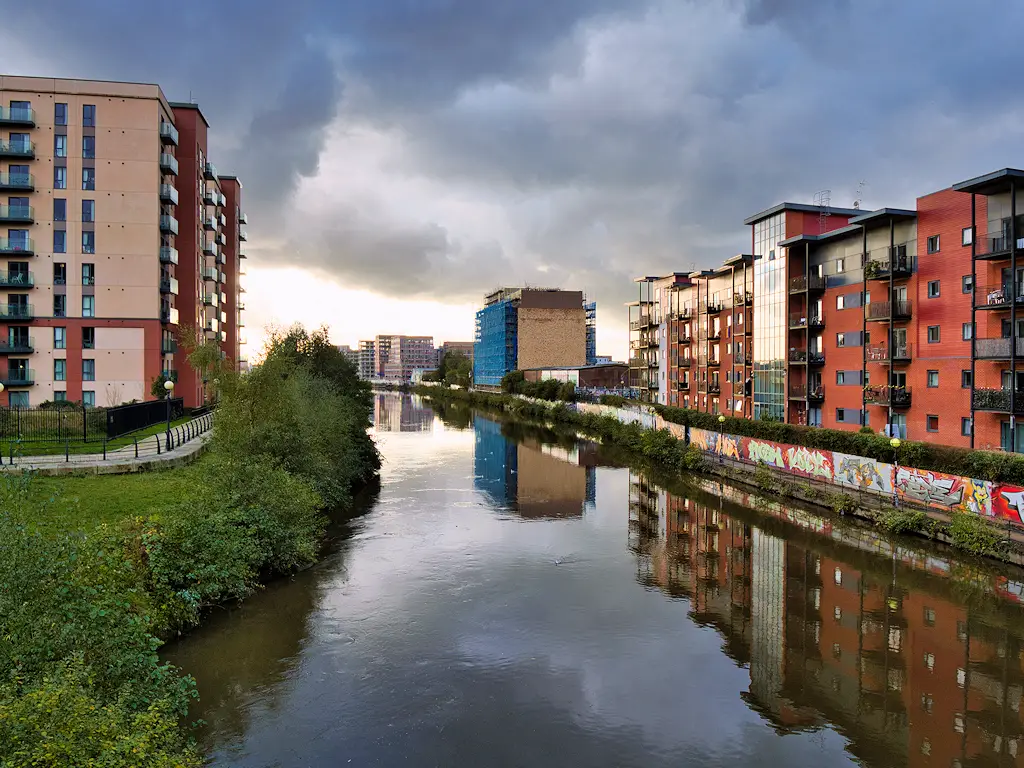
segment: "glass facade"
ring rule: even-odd
[[[787,361],[786,354],[787,324],[787,266],[785,250],[778,247],[778,242],[785,239],[785,212],[767,218],[754,224],[754,345],[753,415],[755,419],[771,418],[784,421],[786,403],[785,382]]]

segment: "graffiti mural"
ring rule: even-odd
[[[846,487],[869,492],[891,495],[893,491],[892,482],[893,467],[889,464],[876,461],[872,459],[837,452],[833,452],[834,481]]]
[[[997,485],[992,495],[992,509],[994,516],[1020,524],[1024,521],[1024,488],[1006,485]]]
[[[751,462],[766,464],[781,469],[787,469],[783,453],[783,446],[777,443],[746,438],[743,441],[746,456]]]
[[[906,467],[900,467],[896,472],[895,483],[897,496],[904,500],[948,510],[962,511],[987,516],[992,516],[991,493],[991,484],[984,481]]]
[[[797,446],[788,446],[785,450],[786,463],[791,472],[810,477],[829,481],[833,481],[833,454],[829,451],[823,451]]]
[[[696,428],[690,428],[690,441],[702,450],[720,456],[738,461],[742,460],[741,445],[742,438],[734,435],[724,434]]]

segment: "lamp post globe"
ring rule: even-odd
[[[890,441],[890,445],[893,449],[897,449],[900,447],[901,443],[900,439],[894,436]]]
[[[0,382],[0,393],[2,393],[5,389],[5,388],[2,382]]]
[[[725,416],[723,415],[719,415],[718,420],[720,424],[724,424],[725,420]]]
[[[175,384],[172,380],[168,379],[163,385],[166,393],[167,410],[166,425],[166,442],[167,450],[171,451],[171,429],[172,409],[171,396],[173,392]]]
[[[175,386],[173,381],[168,379],[164,384],[164,388],[168,394],[172,393]]]

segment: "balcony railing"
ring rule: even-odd
[[[176,353],[178,348],[175,339],[165,339],[162,341],[161,348],[162,354],[172,354]]]
[[[1011,413],[1011,395],[1013,400],[1012,407],[1013,414],[1024,414],[1024,389],[1017,389],[1014,393],[1008,388],[975,388],[972,403],[975,410],[1005,413]]]
[[[809,351],[801,349],[790,349],[789,354],[789,362],[799,364],[807,363],[814,366],[824,365],[825,359],[824,353],[816,351]]]
[[[178,192],[174,186],[169,184],[161,184],[159,195],[161,201],[167,203],[174,205],[177,205],[179,200],[179,196]]]
[[[161,153],[159,157],[159,165],[161,170],[165,173],[176,176],[178,175],[179,167],[177,159],[172,155],[168,153]]]
[[[1018,305],[1024,304],[1024,284],[1016,284],[1016,296],[1014,297],[1014,284],[1008,281],[1003,283],[976,287],[974,296],[975,308],[981,310],[1001,310],[1008,309],[1014,300]]]
[[[179,288],[178,281],[172,277],[166,276],[161,278],[160,285],[160,292],[166,294],[177,295]]]
[[[32,386],[35,382],[34,370],[29,369],[14,369],[4,373],[0,373],[0,384],[3,384],[6,388],[17,387]]]
[[[34,212],[32,207],[28,205],[0,205],[0,221],[12,223],[32,223],[34,220]]]
[[[749,305],[753,303],[753,292],[735,292],[733,295],[733,306],[737,307]]]
[[[975,355],[976,359],[1007,360],[1011,359],[1011,350],[1015,342],[1015,355],[1024,359],[1024,338],[1018,338],[1014,340],[1010,338],[978,338],[974,340],[975,348]]]
[[[801,276],[790,279],[789,288],[790,293],[800,293],[808,291],[825,291],[825,278],[820,275],[812,275],[810,276]]]
[[[879,385],[866,387],[864,391],[865,395],[865,402],[870,404],[890,406],[896,408],[903,408],[911,406],[911,388],[907,387]]]
[[[162,121],[160,124],[159,133],[162,143],[177,146],[179,139],[179,135],[177,130],[173,124]]]
[[[177,235],[179,231],[179,227],[177,219],[173,216],[165,214],[160,216],[159,224],[161,232]]]
[[[895,344],[891,351],[888,345],[882,344],[877,345],[870,345],[866,347],[866,357],[869,362],[879,362],[886,363],[891,361],[895,363],[904,362],[909,362],[912,358],[912,345],[908,344]],[[890,358],[890,351],[893,352]]]
[[[720,394],[721,390],[720,383],[716,382],[710,382],[707,388],[708,394]]]
[[[34,318],[34,312],[33,305],[29,304],[0,304],[0,320],[10,321],[11,320],[28,320]]]
[[[713,329],[708,331],[708,341],[719,341],[721,338],[721,329],[715,330]]]
[[[910,277],[913,271],[913,256],[908,254],[910,243],[904,243],[891,248],[887,247],[874,250],[866,255],[864,268],[866,280],[873,280],[903,279]]]
[[[0,341],[0,355],[11,355],[32,354],[34,351],[33,339],[24,337],[20,338],[10,338],[6,341]]]
[[[676,390],[679,391],[688,392],[690,388],[690,383],[688,380],[676,381]]]
[[[30,272],[0,272],[0,288],[14,289],[25,288],[25,289],[34,287],[34,275]]]
[[[210,162],[206,162],[204,168],[204,177],[208,180],[215,180],[218,174],[216,168],[214,164]]]
[[[0,254],[4,255],[27,256],[32,256],[34,253],[34,242],[28,238],[6,238],[0,237]]]
[[[811,385],[811,386],[800,384],[802,385],[792,385],[789,390],[790,399],[807,400],[811,402],[823,402],[825,393],[824,387],[820,385]]]
[[[217,227],[216,221],[215,217],[211,217],[204,218],[203,222],[203,226],[204,230],[209,231],[216,231]]]
[[[867,305],[865,313],[867,320],[876,321],[901,320],[905,320],[910,318],[912,314],[912,301],[895,301],[872,302]]]
[[[34,178],[32,174],[24,173],[14,173],[4,172],[0,174],[0,190],[21,191],[26,191],[30,192],[34,190]]]
[[[1009,259],[1013,242],[1008,231],[1002,230],[982,234],[976,238],[975,255],[976,259],[993,260]],[[1024,250],[1024,238],[1018,233],[1016,244],[1017,250]]]
[[[203,268],[201,273],[203,281],[218,282],[218,278],[219,274],[218,270],[210,268]],[[636,348],[632,346],[637,342],[631,342],[631,348]]]
[[[716,358],[709,358],[706,365],[713,367],[720,367],[721,363],[720,359]]]
[[[239,236],[239,240],[244,242],[247,241],[247,231],[244,229],[239,229],[238,236]]]
[[[726,302],[716,298],[709,301],[707,305],[707,310],[708,314],[716,314],[722,312],[726,307]]]
[[[244,212],[238,212],[238,218],[239,224],[248,224],[248,219],[247,214]]]
[[[179,320],[179,310],[174,307],[163,306],[161,309],[161,322],[171,324],[178,324]]]
[[[161,246],[159,252],[159,259],[160,263],[178,265],[178,253],[175,248],[168,246]]]
[[[12,125],[34,127],[35,123],[34,110],[29,107],[15,107],[13,108],[0,106],[0,125]]]
[[[203,200],[205,204],[210,205],[216,205],[218,201],[218,196],[215,190],[209,189],[203,192]]]
[[[824,319],[820,315],[814,314],[809,315],[806,313],[794,313],[790,315],[790,329],[811,328],[820,328],[824,326]]]
[[[0,139],[0,157],[27,159],[33,159],[35,155],[34,143],[30,141],[18,140],[13,141]]]

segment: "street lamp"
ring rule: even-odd
[[[898,450],[901,444],[901,440],[897,437],[892,437],[889,442],[894,451],[894,463],[893,486],[893,500],[894,506],[899,506],[899,498],[897,492],[898,473],[899,469],[898,460]]]
[[[173,381],[169,379],[164,382],[164,388],[166,393],[167,409],[166,438],[167,451],[171,451],[171,428],[172,406],[171,401],[173,392],[175,385]]]
[[[724,463],[724,430],[725,416],[720,414],[718,417],[718,421],[720,426],[720,438],[718,446],[719,459],[720,463]]]

